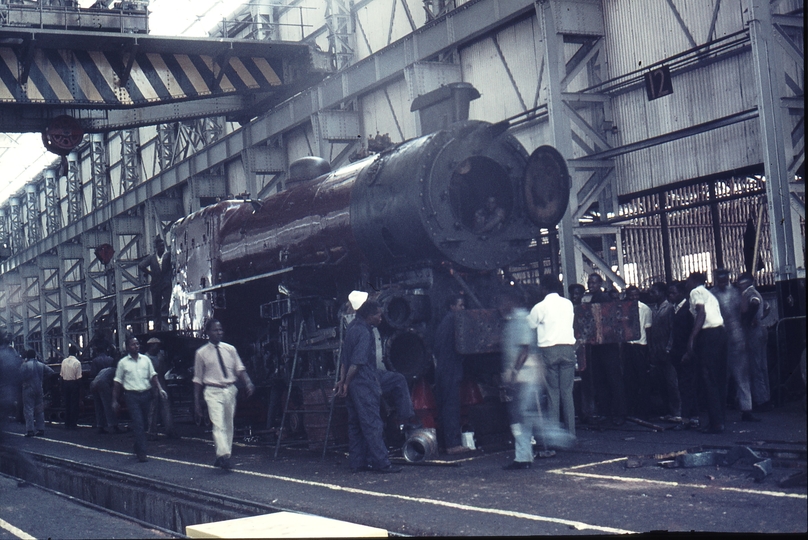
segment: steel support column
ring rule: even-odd
[[[9,329],[9,288],[7,274],[0,276],[0,329],[5,330]]]
[[[11,248],[9,235],[8,218],[7,208],[3,206],[0,210],[0,259],[7,257],[11,254]]]
[[[121,192],[130,192],[139,182],[140,174],[139,145],[139,130],[135,129],[128,129],[120,131],[121,145]]]
[[[569,119],[563,111],[563,107],[561,82],[566,75],[563,42],[563,36],[556,31],[554,11],[559,9],[558,3],[550,1],[537,1],[535,6],[541,34],[538,41],[544,44],[546,57],[548,93],[548,118],[551,136],[551,143],[567,161],[573,158],[571,127]],[[575,253],[573,231],[574,225],[572,217],[574,211],[578,206],[576,189],[572,188],[570,195],[568,207],[560,223],[558,236],[561,255],[561,263],[565,291],[568,286],[576,281],[579,274],[581,264],[577,264]],[[536,54],[536,60],[540,62],[540,55]]]
[[[605,69],[603,42],[603,21],[600,4],[596,2],[570,2],[566,0],[536,0],[534,3],[540,34],[536,40],[544,46],[544,62],[541,54],[536,54],[539,70],[546,64],[547,104],[549,127],[552,143],[571,165],[572,185],[568,209],[559,225],[559,239],[562,271],[565,288],[582,278],[584,268],[581,248],[586,243],[576,239],[579,216],[587,209],[579,206],[580,197],[588,205],[596,199],[606,200],[601,196],[605,190],[608,198],[614,198],[611,188],[611,163],[607,160],[588,160],[578,166],[571,160],[578,154],[594,154],[610,147],[606,131],[611,122],[611,116],[608,97],[604,95],[570,92],[571,83],[579,77],[586,77],[584,88],[598,84],[603,75],[600,71]],[[565,56],[565,46],[568,42],[579,45],[578,51],[568,60]],[[608,269],[607,276],[612,277],[611,265],[601,260],[591,260],[595,266]],[[578,17],[563,16],[570,9],[580,12]],[[585,253],[589,259],[598,258],[592,249]]]
[[[156,150],[155,155],[157,170],[164,171],[173,165],[174,148],[176,137],[176,123],[170,124],[158,124],[157,129]]]
[[[23,320],[20,311],[22,303],[22,296],[21,291],[22,280],[19,271],[17,269],[3,274],[3,287],[6,299],[5,320],[6,328],[10,336],[13,338],[23,335]]]
[[[86,309],[88,305],[85,295],[85,279],[83,274],[85,251],[81,244],[73,243],[62,244],[57,248],[58,262],[60,273],[59,294],[61,338],[73,331],[81,331],[86,332],[89,339],[89,332]]]
[[[273,5],[271,1],[267,0],[254,0],[248,5],[251,19],[251,28],[248,34],[248,39],[264,40],[278,40],[278,27],[274,18]]]
[[[26,197],[27,234],[28,245],[32,245],[41,240],[41,217],[39,209],[38,190],[37,185],[28,183],[25,187]]]
[[[116,252],[113,269],[114,287],[115,294],[113,300],[115,307],[119,340],[121,346],[126,332],[143,333],[149,330],[147,323],[145,293],[148,287],[142,284],[139,274],[138,263],[146,255],[148,251],[144,237],[144,223],[142,217],[130,216],[118,216],[111,221],[113,246]]]
[[[53,351],[50,346],[51,340],[56,340],[62,335],[61,320],[61,313],[62,309],[60,289],[60,268],[58,256],[53,255],[44,255],[37,258],[39,289],[39,310],[41,318],[40,326],[41,338],[41,347],[39,351],[43,358],[49,357]]]
[[[104,229],[83,233],[81,243],[85,249],[85,254],[82,267],[84,279],[84,296],[87,325],[91,333],[104,329],[112,333],[118,328],[111,326],[111,321],[114,315],[114,290],[113,266],[115,262],[115,257],[105,266],[98,257],[91,254],[102,244],[112,244],[112,234]],[[63,313],[63,319],[67,316]]]
[[[753,56],[753,69],[758,95],[757,103],[758,107],[762,140],[764,165],[766,177],[766,189],[775,279],[781,281],[797,278],[796,267],[794,237],[792,230],[789,185],[790,181],[787,163],[787,151],[790,156],[793,148],[786,148],[786,141],[790,141],[790,131],[785,124],[780,100],[783,96],[782,81],[784,69],[783,56],[776,48],[770,1],[765,0],[749,0],[749,25]]]
[[[60,199],[58,189],[58,185],[56,177],[56,170],[47,168],[44,172],[46,223],[46,235],[54,234],[61,226],[61,216]]]
[[[335,69],[340,70],[350,65],[353,59],[355,46],[355,26],[350,4],[343,0],[327,0],[325,17],[328,30],[329,53],[335,56]]]
[[[106,205],[110,200],[110,196],[106,147],[105,138],[104,134],[94,133],[90,135],[91,157],[91,168],[93,191],[93,209],[96,210]]]
[[[79,156],[78,152],[72,152],[67,156],[68,168],[66,181],[67,191],[67,200],[68,222],[72,223],[78,220],[83,214],[83,207],[82,203],[83,199],[81,177],[79,163]]]
[[[21,279],[20,299],[21,303],[19,310],[20,316],[22,319],[22,330],[23,342],[26,347],[33,341],[41,340],[42,330],[42,321],[40,307],[40,295],[39,270],[35,264],[26,264],[19,267],[19,271]]]
[[[11,248],[13,253],[21,252],[26,247],[25,238],[23,231],[22,218],[22,210],[19,197],[15,196],[9,198],[9,224],[11,239]]]

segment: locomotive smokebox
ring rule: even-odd
[[[506,133],[501,125],[475,121],[458,122],[448,129],[407,142],[384,154],[359,174],[351,194],[351,226],[356,242],[370,263],[381,268],[405,265],[410,261],[437,262],[448,260],[470,270],[491,270],[511,263],[524,253],[541,228],[554,226],[562,217],[568,203],[569,179],[564,159],[551,147],[540,147],[531,157],[514,137]]]

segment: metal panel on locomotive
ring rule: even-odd
[[[239,422],[278,428],[285,409],[284,439],[307,438],[310,445],[324,439],[323,418],[312,420],[313,410],[326,410],[335,375],[348,294],[357,288],[368,292],[382,305],[383,321],[379,328],[385,359],[415,387],[414,404],[426,427],[434,425],[436,413],[430,407],[429,385],[433,378],[432,338],[450,296],[464,294],[469,308],[465,318],[480,322],[472,339],[461,339],[470,386],[464,409],[469,422],[473,406],[500,400],[492,381],[499,371],[498,324],[484,324],[496,318],[497,297],[507,285],[500,269],[523,259],[542,229],[555,226],[568,206],[569,178],[564,160],[553,147],[541,146],[530,155],[507,130],[509,125],[463,120],[423,137],[410,140],[331,172],[328,162],[310,156],[292,164],[286,190],[262,200],[228,200],[206,207],[174,224],[171,237],[176,276],[170,311],[180,330],[200,332],[208,318],[216,317],[225,325],[225,340],[236,345],[260,393],[248,408],[240,401]],[[347,440],[338,418],[332,428],[334,441]],[[483,432],[493,428],[471,425]]]

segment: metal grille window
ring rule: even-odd
[[[694,271],[702,271],[712,280],[712,270],[721,266],[730,269],[735,277],[755,264],[755,276],[759,285],[774,285],[774,279],[765,191],[765,180],[761,175],[751,174],[708,180],[651,192],[621,197],[616,222],[622,227],[624,258],[624,277],[628,283],[647,288],[652,282],[682,280]]]

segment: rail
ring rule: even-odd
[[[9,448],[0,446],[2,473],[75,498],[104,509],[171,531],[183,534],[187,525],[225,520],[284,511],[287,509],[205,491],[177,484],[63,458],[41,454],[27,453],[29,461]]]

